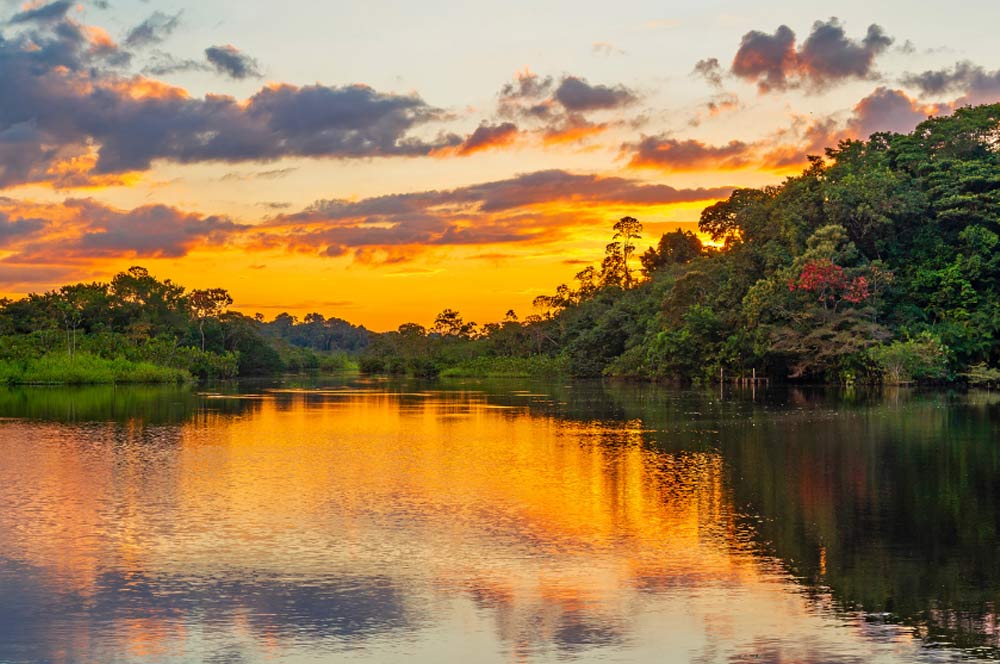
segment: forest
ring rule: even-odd
[[[535,300],[537,312],[520,321],[512,311],[503,322],[477,327],[449,309],[441,313],[429,331],[413,324],[374,338],[361,360],[362,368],[425,374],[565,372],[573,376],[606,376],[693,383],[744,378],[754,374],[779,381],[996,384],[1000,373],[1000,104],[961,108],[951,116],[930,118],[908,135],[880,133],[864,141],[845,140],[781,185],[739,190],[700,213],[700,236],[685,230],[666,234],[652,247],[640,254],[641,221],[625,216],[615,224],[601,264],[578,272],[573,283]]]
[[[300,320],[284,312],[268,323],[259,313],[254,318],[229,309],[234,300],[224,288],[188,290],[168,279],[161,281],[138,265],[114,276],[109,282],[80,283],[16,300],[0,300],[0,383],[52,383],[174,382],[195,379],[225,379],[240,376],[265,376],[288,372],[349,369],[357,365],[352,357],[367,344],[370,332],[341,320],[312,313]]]
[[[698,384],[760,376],[776,381],[836,383],[942,383],[997,384],[1000,377],[1000,104],[961,108],[950,116],[927,119],[910,134],[877,133],[865,141],[847,140],[813,158],[802,173],[772,187],[739,190],[700,213],[699,234],[678,230],[664,235],[642,252],[642,222],[626,215],[613,224],[603,256],[550,294],[535,298],[535,311],[521,319],[513,310],[500,322],[477,325],[450,308],[441,312],[429,328],[410,322],[381,335],[314,312],[300,320],[286,313],[270,321],[229,310],[233,300],[223,288],[191,291],[136,266],[104,283],[77,284],[15,300],[0,300],[0,383],[157,381],[273,374],[290,371],[345,369],[425,377],[478,375],[608,377]]]

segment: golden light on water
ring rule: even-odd
[[[479,393],[392,393],[336,391],[251,394],[240,416],[212,411],[228,397],[208,398],[206,411],[184,425],[83,425],[73,428],[4,423],[12,460],[0,473],[7,501],[0,528],[19,535],[5,542],[6,553],[85,601],[99,602],[112,578],[120,593],[173,593],[196,605],[242,587],[213,618],[249,649],[279,657],[295,646],[282,622],[261,612],[260,601],[283,588],[315,588],[317,593],[390,593],[397,621],[421,623],[431,616],[500,642],[512,661],[543,651],[571,631],[586,641],[629,643],[632,632],[642,632],[643,649],[678,643],[694,652],[717,640],[744,645],[789,629],[812,635],[813,647],[859,648],[863,640],[857,630],[817,630],[825,621],[822,604],[791,591],[779,564],[748,549],[748,535],[735,517],[722,456],[714,451],[663,452],[652,449],[642,422],[581,422],[531,414],[525,407],[491,404]],[[153,657],[197,641],[180,608],[141,607],[115,633],[134,657]],[[90,642],[84,625],[65,638]],[[89,441],[81,448],[67,436]]]

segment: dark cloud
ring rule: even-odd
[[[560,237],[571,227],[606,217],[608,206],[633,209],[639,206],[714,200],[725,197],[733,190],[729,187],[688,189],[642,183],[631,179],[580,174],[551,170],[520,175],[513,178],[446,190],[391,195],[353,201],[339,199],[318,201],[302,212],[275,217],[251,232],[260,247],[281,246],[333,256],[344,255],[360,248],[410,247],[456,245],[526,243],[552,241]],[[553,203],[571,203],[574,208],[559,212],[550,211]],[[405,258],[406,253],[394,252],[392,256]]]
[[[14,15],[10,20],[10,24],[16,24],[34,22],[40,23],[57,22],[62,21],[74,4],[74,0],[58,0],[55,2],[25,10]]]
[[[361,262],[383,263],[402,262],[429,247],[486,244],[525,244],[555,241],[573,229],[648,206],[716,200],[730,195],[732,187],[682,189],[620,177],[606,177],[555,170],[524,174],[511,178],[452,189],[389,195],[358,200],[321,200],[297,213],[277,214],[256,225],[242,224],[223,216],[203,216],[163,205],[150,205],[123,211],[91,199],[70,199],[61,204],[31,204],[0,197],[0,242],[8,253],[0,265],[73,265],[98,257],[180,257],[200,248],[223,245],[249,251],[282,249],[333,257],[349,255]],[[263,202],[259,204],[276,212],[288,206],[284,202]]]
[[[164,205],[149,205],[125,212],[113,209],[91,200],[67,201],[67,206],[78,210],[79,218],[86,221],[85,232],[80,236],[77,247],[87,256],[117,256],[128,254],[138,257],[177,257],[186,255],[193,246],[220,243],[235,233],[248,228],[223,217],[215,216],[205,217],[180,211]]]
[[[773,35],[754,30],[744,35],[731,67],[733,75],[757,83],[760,92],[800,87],[817,92],[843,80],[876,78],[875,59],[894,42],[877,24],[870,25],[864,38],[859,42],[848,38],[841,23],[835,17],[827,21],[817,21],[801,47],[797,49],[795,33],[787,26],[781,24]]]
[[[715,199],[726,194],[731,188],[714,188],[678,189],[662,184],[647,184],[632,179],[572,173],[561,170],[546,170],[516,176],[512,178],[448,190],[389,195],[355,201],[333,200],[319,201],[302,213],[285,218],[283,222],[313,219],[345,219],[378,216],[406,216],[431,209],[456,206],[478,213],[498,213],[528,206],[558,202],[590,203],[603,205],[618,204],[657,205]]]
[[[156,11],[140,24],[131,29],[125,37],[124,44],[131,48],[141,48],[161,43],[180,25],[181,12],[171,15]]]
[[[620,108],[634,103],[638,98],[634,92],[623,85],[608,86],[602,84],[592,85],[584,78],[573,76],[563,76],[558,83],[551,77],[542,78],[530,72],[518,74],[515,81],[504,85],[499,94],[499,111],[502,116],[511,117],[538,118],[542,119],[563,113],[576,113]]]
[[[722,69],[718,59],[714,58],[699,60],[695,65],[692,73],[705,79],[711,85],[715,87],[722,87]]]
[[[928,117],[928,109],[922,108],[902,91],[879,87],[854,107],[852,117],[848,120],[847,127],[851,135],[856,138],[865,139],[875,132],[889,132],[906,133],[912,131],[917,125]]]
[[[837,19],[833,18],[826,22],[815,22],[812,32],[803,44],[798,56],[800,70],[816,87],[824,87],[836,81],[851,78],[868,78],[873,74],[875,57],[882,53],[893,43],[893,39],[887,36],[881,27],[875,24],[869,26],[865,38],[859,43],[847,38],[845,31]]]
[[[951,69],[929,70],[919,74],[905,74],[901,82],[905,85],[919,89],[922,94],[934,96],[946,93],[958,92],[963,94],[956,102],[956,106],[1000,102],[1000,69],[991,72],[976,64],[967,61],[957,63]]]
[[[217,71],[234,79],[241,80],[249,78],[261,78],[263,75],[256,60],[242,52],[232,45],[211,46],[205,50],[206,59]]]
[[[554,84],[554,79],[550,76],[542,78],[531,72],[522,72],[517,75],[514,81],[506,84],[502,87],[499,96],[502,105],[505,101],[518,106],[525,100],[537,101],[548,95]]]
[[[528,126],[528,130],[538,133],[546,145],[577,142],[606,130],[610,124],[589,121],[586,114],[624,108],[638,102],[638,94],[623,85],[590,84],[586,79],[574,76],[563,76],[557,81],[551,77],[542,77],[530,72],[519,73],[514,81],[503,86],[498,96],[498,114],[505,118],[517,119]]]
[[[695,140],[682,140],[663,135],[657,136],[644,136],[636,143],[628,143],[622,146],[623,154],[629,156],[630,167],[649,168],[671,171],[736,169],[751,165],[755,146],[741,141],[734,140],[725,145],[715,146]]]
[[[144,74],[156,76],[168,76],[172,74],[191,71],[213,71],[212,67],[207,62],[190,59],[182,59],[165,52],[157,50],[153,52],[147,64],[142,70]]]
[[[638,97],[623,85],[611,87],[603,85],[591,85],[584,79],[571,76],[563,78],[554,94],[554,99],[565,109],[570,112],[581,112],[619,108],[634,103]]]
[[[194,99],[181,89],[145,78],[120,76],[104,67],[115,47],[105,35],[66,20],[44,29],[32,30],[0,41],[0,149],[9,160],[0,160],[0,186],[36,181],[50,181],[67,161],[94,153],[94,175],[147,170],[156,159],[185,163],[266,161],[295,156],[341,158],[424,155],[462,142],[459,136],[443,135],[429,140],[412,136],[411,131],[445,116],[417,96],[382,93],[361,84],[343,87],[270,85],[243,101],[219,94]]]
[[[35,218],[18,218],[12,219],[5,213],[0,210],[0,248],[6,245],[12,240],[24,238],[31,235],[36,234],[46,227],[46,223],[44,220]]]
[[[787,76],[796,69],[795,33],[785,25],[782,25],[771,35],[758,31],[751,31],[742,37],[741,44],[734,58],[731,68],[732,73],[736,76],[748,80],[756,81],[760,90],[766,92],[775,89],[783,89],[787,87]]]
[[[514,123],[508,122],[493,125],[483,122],[461,145],[456,148],[457,154],[464,156],[498,147],[508,145],[514,141],[519,133],[517,127]]]

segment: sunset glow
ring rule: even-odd
[[[776,184],[838,141],[884,131],[909,131],[925,117],[1000,98],[1000,77],[990,39],[973,40],[959,19],[944,27],[920,10],[848,4],[833,18],[816,2],[768,11],[639,3],[590,10],[573,29],[554,25],[558,11],[511,4],[503,17],[478,17],[467,8],[450,7],[421,32],[415,8],[399,9],[381,26],[351,6],[314,8],[318,15],[288,14],[263,2],[236,18],[214,0],[191,8],[178,4],[8,3],[0,51],[0,189],[0,298],[39,292],[70,282],[104,279],[135,264],[191,287],[226,287],[243,313],[325,313],[384,331],[410,320],[425,324],[447,306],[478,322],[499,320],[508,308],[530,315],[531,301],[600,259],[612,222],[628,214],[646,225],[640,251],[674,228],[694,229],[701,209],[740,187]],[[978,15],[975,25],[991,25],[997,8],[962,6],[951,11]],[[520,14],[534,23],[527,33],[518,23]]]

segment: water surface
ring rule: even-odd
[[[1000,399],[995,395],[897,392],[849,395],[791,390],[745,393],[671,390],[646,386],[498,382],[402,383],[348,379],[323,385],[290,383],[220,388],[32,388],[0,390],[0,662],[539,662],[927,662],[989,660],[1000,655],[996,608],[999,597]]]

